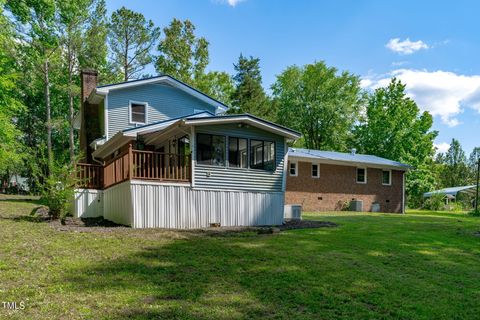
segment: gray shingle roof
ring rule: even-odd
[[[313,159],[334,161],[351,163],[368,165],[384,167],[391,167],[396,168],[400,170],[407,170],[413,168],[406,164],[372,155],[345,153],[329,151],[314,150],[310,149],[294,148],[289,148],[288,156],[291,157],[312,158]]]

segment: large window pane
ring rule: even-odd
[[[255,140],[251,140],[250,143],[250,151],[251,149],[250,158],[250,167],[254,169],[263,169],[263,141]]]
[[[251,140],[250,143],[251,144],[250,149],[251,150],[250,157],[250,167],[254,169],[261,169],[273,171],[275,168],[275,146],[274,142],[265,141],[257,140]]]
[[[213,147],[212,154],[213,154],[212,161],[212,165],[223,166],[225,165],[225,158],[226,148],[225,143],[226,145],[225,137],[223,136],[218,136],[214,135],[213,137],[212,135],[212,149]]]
[[[202,164],[224,166],[225,164],[225,152],[226,154],[225,137],[223,136],[211,135],[207,134],[197,134],[197,163]]]
[[[210,135],[202,134],[198,134],[197,137],[197,163],[200,164],[211,164],[212,156],[212,136]]]
[[[232,167],[247,168],[248,163],[247,162],[247,140],[245,139],[231,137],[229,140],[229,166]]]
[[[273,171],[275,166],[275,152],[274,143],[272,142],[265,141],[264,144],[264,163],[263,168],[266,170]]]

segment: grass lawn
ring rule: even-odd
[[[480,317],[480,237],[474,234],[480,230],[480,219],[461,214],[422,212],[413,212],[406,215],[341,213],[305,214],[305,218],[339,223],[339,227],[283,231],[279,234],[259,235],[253,232],[220,235],[154,230],[133,230],[126,228],[87,232],[61,231],[47,223],[31,221],[27,216],[35,204],[17,199],[13,201],[0,201],[0,318],[41,319],[117,319],[184,318],[241,319],[260,318],[289,319],[379,319],[383,318],[406,319],[471,319]],[[24,301],[25,310],[9,311],[3,309],[2,301]]]

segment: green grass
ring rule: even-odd
[[[238,319],[264,318],[283,319],[383,319],[458,319],[479,318],[480,311],[480,238],[473,234],[480,229],[480,219],[464,214],[413,212],[406,215],[341,213],[305,214],[305,218],[339,223],[338,228],[292,230],[270,235],[258,235],[252,232],[211,236],[204,233],[169,232],[157,230],[134,230],[121,228],[107,232],[83,232],[61,231],[46,223],[34,222],[25,217],[36,204],[17,200],[0,202],[0,318],[35,319],[129,319],[133,318]],[[2,301],[24,301],[26,310],[8,311],[2,308]]]

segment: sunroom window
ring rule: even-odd
[[[256,140],[251,139],[250,142],[250,168],[255,169],[261,169],[270,171],[274,171],[275,165],[275,143],[270,141]]]
[[[226,140],[225,136],[214,135],[206,134],[197,134],[197,163],[202,164],[221,166],[225,165],[226,144]]]
[[[228,159],[230,167],[247,168],[248,166],[248,144],[247,139],[233,137],[229,137],[229,150]]]

